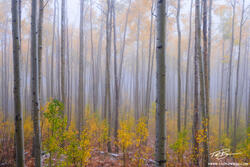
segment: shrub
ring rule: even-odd
[[[71,127],[70,127],[68,131],[66,131],[65,135],[65,139],[66,143],[64,149],[64,155],[66,156],[65,161],[65,165],[68,166],[86,166],[89,158],[90,158],[90,140],[87,132],[85,129],[81,134],[80,140],[76,131]]]
[[[120,124],[120,128],[118,130],[118,144],[120,147],[123,153],[123,165],[126,166],[126,160],[128,148],[133,145],[133,141],[135,133],[132,130],[132,126],[127,122],[129,121],[121,121]]]
[[[170,145],[170,148],[174,150],[174,151],[177,155],[179,161],[180,160],[182,164],[183,162],[183,156],[185,152],[185,150],[189,149],[188,148],[188,144],[187,131],[185,130],[181,131],[183,132],[178,133],[178,137],[176,142],[174,144]]]
[[[44,146],[45,150],[49,153],[50,157],[49,158],[49,166],[53,165],[52,159],[55,153],[57,159],[62,157],[61,156],[61,155],[63,152],[64,151],[62,145],[63,147],[65,136],[65,132],[67,124],[67,118],[64,118],[63,114],[64,106],[61,102],[55,99],[48,103],[43,114],[45,118],[48,122],[48,136],[45,140],[44,142]],[[56,161],[60,163],[58,164],[54,164],[56,165],[60,165],[61,161]]]
[[[144,165],[145,161],[145,160],[147,157],[148,150],[147,143],[147,139],[149,135],[147,126],[145,118],[140,118],[137,124],[136,123],[135,136],[135,145],[136,151],[134,157],[136,164],[136,166],[140,167]]]

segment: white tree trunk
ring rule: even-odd
[[[83,17],[84,9],[84,0],[80,0],[80,39],[79,37],[80,43],[80,48],[79,52],[80,56],[79,65],[79,82],[78,105],[78,113],[77,128],[79,132],[79,139],[82,130],[83,116],[84,108],[83,103],[84,105],[84,96],[83,79],[83,58],[84,54],[83,45],[83,23],[84,15]]]
[[[227,102],[228,106],[227,110],[226,127],[226,133],[229,138],[229,127],[230,121],[229,123],[231,112],[231,82],[232,66],[232,59],[234,47],[234,30],[235,14],[235,10],[236,0],[233,0],[232,8],[233,8],[232,25],[232,32],[230,48],[230,55],[229,68],[228,85],[228,100]]]
[[[199,0],[195,0],[195,46],[194,65],[194,106],[193,123],[193,127],[192,132],[193,136],[193,144],[192,151],[193,157],[192,164],[198,166],[199,166],[199,144],[198,140],[199,116],[199,112],[198,107],[199,109],[198,95],[199,97],[198,88],[198,58],[199,58],[201,54],[200,37],[200,2]]]
[[[156,24],[157,34],[156,41],[157,39],[156,48],[157,68],[156,89],[156,135],[155,152],[156,166],[159,167],[165,167],[166,161],[165,147],[166,141],[166,127],[165,122],[166,124],[165,115],[165,11],[166,1],[164,0],[157,0],[157,11]]]
[[[191,0],[190,7],[189,24],[189,29],[188,46],[187,60],[186,75],[185,97],[184,116],[184,127],[186,130],[187,122],[187,116],[188,100],[188,95],[189,79],[189,74],[190,54],[191,42],[192,30],[192,10],[193,0]]]
[[[61,74],[61,99],[65,106],[65,87],[64,89],[65,81],[65,0],[62,0],[61,13],[61,72],[60,70]],[[65,108],[64,110],[64,116],[65,114]]]
[[[41,87],[42,89],[41,84],[41,71],[42,63],[41,65],[42,57],[43,39],[43,16],[44,2],[43,0],[39,0],[39,10],[38,27],[38,81],[39,89],[38,87],[39,93],[39,101],[41,105]]]
[[[20,24],[18,21],[18,15],[17,0],[12,0],[12,28],[13,48],[13,56],[14,76],[14,90],[13,88],[14,94],[14,98],[15,124],[15,135],[16,155],[16,166],[19,167],[24,167],[24,142],[22,113],[21,107],[20,90],[20,81],[19,62],[20,51],[19,38],[20,38],[18,28],[18,24]]]
[[[178,89],[177,106],[177,124],[178,134],[181,130],[181,36],[180,23],[179,19],[180,13],[180,0],[178,0],[177,14],[176,19],[178,35],[178,54],[177,67],[178,79],[177,83],[178,81]]]
[[[31,22],[31,89],[32,105],[34,133],[34,147],[33,149],[35,157],[35,165],[36,167],[40,167],[41,165],[41,148],[40,129],[40,121],[39,106],[39,102],[38,95],[39,97],[38,84],[38,64],[37,45],[36,25],[37,3],[37,1],[36,0],[32,0]]]

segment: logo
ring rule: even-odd
[[[231,153],[229,148],[225,148],[211,153],[210,154],[211,158],[216,158],[214,159],[220,160],[224,159],[229,156],[234,155],[238,155],[243,153]]]

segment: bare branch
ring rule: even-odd
[[[47,5],[49,1],[50,0],[47,0],[47,1],[43,7],[42,9],[44,9]]]

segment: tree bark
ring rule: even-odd
[[[208,61],[207,59],[208,63],[208,75],[209,85],[210,83],[210,70],[211,72],[210,68],[211,60],[210,61],[211,57],[211,42],[212,44],[211,40],[212,36],[211,38],[212,33],[211,35],[212,31],[212,14],[213,0],[209,0],[209,13],[208,20],[209,18],[208,22],[209,20],[208,25]],[[210,85],[209,86],[210,88]]]
[[[226,131],[227,137],[229,137],[229,127],[230,121],[229,123],[231,112],[231,81],[232,65],[232,59],[234,47],[234,30],[235,14],[235,10],[236,0],[233,0],[232,6],[233,10],[232,23],[232,33],[231,37],[230,52],[230,57],[229,68],[228,85],[228,106],[227,110]]]
[[[79,42],[80,40],[79,53],[79,82],[78,99],[78,113],[77,128],[79,132],[78,138],[79,136],[79,139],[81,134],[82,128],[83,118],[84,108],[83,103],[84,105],[84,98],[83,77],[83,65],[84,61],[83,54],[84,54],[83,37],[84,33],[83,26],[84,15],[83,17],[84,9],[84,0],[80,0],[80,35]]]
[[[139,115],[139,54],[140,40],[139,42],[140,38],[140,13],[138,13],[137,26],[137,34],[136,38],[137,42],[136,47],[136,69],[135,74],[136,72],[135,76],[136,74],[135,83],[135,89],[134,94],[135,94],[134,96],[135,100],[134,98],[135,104],[135,121],[137,121],[138,120],[140,116]]]
[[[117,49],[116,44],[117,46],[116,39],[116,17],[115,0],[112,0],[113,19],[113,27],[114,41],[113,43],[114,47],[113,46],[114,52],[114,70],[115,94],[115,109],[114,107],[115,113],[115,126],[114,131],[115,143],[119,142],[118,141],[118,135],[119,117],[119,92],[118,81],[117,64]],[[119,148],[117,144],[116,144],[115,148],[115,152],[117,153],[119,152]]]
[[[111,110],[110,99],[111,101],[110,92],[110,63],[111,51],[112,27],[111,28],[112,22],[112,15],[111,4],[111,0],[107,0],[107,7],[106,26],[106,58],[105,77],[105,87],[104,112],[104,119],[108,121],[109,128],[108,129],[108,134],[109,140],[107,144],[108,150],[108,152],[111,152],[111,139],[110,141],[111,133]]]
[[[64,88],[65,82],[65,0],[62,0],[61,13],[61,99],[65,106],[65,86]],[[65,108],[64,110],[64,116],[65,114]]]
[[[93,38],[92,17],[92,0],[90,0],[90,31],[91,41],[90,39],[91,43],[91,53],[92,69],[92,95],[93,101],[92,99],[93,107],[93,112],[96,112],[96,100],[97,102],[96,98],[97,100],[96,84],[95,68],[96,68],[95,64],[94,53]]]
[[[208,54],[207,35],[207,0],[203,0],[203,53],[204,71],[205,89],[205,97],[204,95],[205,103],[205,117],[201,120],[205,121],[202,123],[204,124],[203,126],[205,134],[204,143],[203,142],[204,146],[203,159],[204,157],[203,163],[204,167],[209,165],[208,164],[209,158],[208,143],[209,137],[208,139],[209,129],[209,91],[208,68]]]
[[[15,124],[15,136],[16,156],[16,166],[20,167],[24,167],[24,141],[23,126],[23,122],[21,106],[20,91],[20,71],[19,67],[20,47],[20,36],[18,28],[20,23],[18,17],[18,7],[17,0],[12,0],[12,4],[11,2],[12,8],[12,32],[13,52],[13,57],[14,77],[14,89],[13,87],[14,98]]]
[[[222,109],[223,102],[222,104],[223,94],[223,85],[224,77],[223,79],[224,75],[224,63],[225,65],[224,60],[224,40],[223,38],[223,42],[222,57],[222,62],[221,77],[221,84],[220,99],[220,109],[219,113],[220,111],[219,116],[219,147],[221,144],[221,129],[222,129],[221,127],[222,115],[222,111],[223,107]]]
[[[246,117],[246,123],[247,127],[245,128],[249,128],[250,126],[250,118],[249,120],[250,114],[250,88],[249,86],[248,95],[248,108],[246,114],[247,112]],[[247,133],[248,135],[248,132]]]
[[[57,18],[56,21],[57,21],[56,40],[55,45],[56,43],[56,68],[57,68],[56,70],[57,82],[55,86],[56,86],[56,98],[61,100],[61,77],[60,68],[61,64],[60,59],[61,53],[60,44],[61,46],[60,39],[60,16],[59,12],[60,14],[59,4],[58,0],[55,0],[57,4],[56,6],[57,8],[57,16],[56,14]]]
[[[6,20],[4,31],[4,37],[3,48],[2,61],[3,65],[2,76],[3,77],[2,80],[2,102],[4,113],[3,112],[4,116],[3,122],[4,120],[4,122],[8,121],[9,117],[9,110],[8,106],[9,100],[9,81],[9,69],[8,65],[9,61],[9,57],[7,55],[7,43],[8,25],[8,17]],[[18,33],[18,30],[17,31]],[[20,46],[19,47],[20,49]],[[20,58],[20,55],[19,56]]]
[[[96,102],[97,108],[101,107],[99,105],[100,85],[102,85],[102,76],[101,78],[102,74],[101,72],[102,68],[102,62],[101,64],[102,60],[101,57],[102,53],[103,39],[103,34],[104,34],[103,30],[104,26],[104,22],[102,20],[101,25],[99,29],[99,32],[98,47],[96,62],[96,68],[97,66],[96,73]]]
[[[181,129],[181,36],[180,23],[179,19],[180,13],[180,0],[178,0],[177,11],[176,21],[177,25],[178,37],[178,56],[177,65],[178,81],[178,89],[177,106],[177,125],[178,133],[180,133]]]
[[[67,92],[66,90],[67,97],[67,101],[66,103],[67,107],[66,111],[67,115],[67,130],[71,124],[71,119],[70,121],[71,113],[69,106],[70,108],[70,101],[69,103],[70,99],[70,58],[69,41],[69,36],[68,19],[68,10],[67,10],[66,11],[66,47],[67,53],[66,51],[67,61]],[[67,4],[66,2],[66,9],[67,9]]]
[[[51,59],[51,96],[53,99],[54,95],[54,81],[53,83],[54,77],[54,49],[55,41],[54,43],[55,39],[55,29],[56,19],[55,21],[56,17],[56,9],[57,11],[56,5],[56,1],[54,0],[54,7],[53,22],[53,29],[52,40],[52,44]]]
[[[25,82],[24,95],[25,93],[24,98],[24,107],[25,113],[24,117],[27,118],[27,116],[31,113],[28,113],[29,109],[28,108],[28,83],[27,85],[28,81],[28,69],[29,55],[30,41],[28,41],[28,45],[27,49],[28,47],[26,58],[25,77]]]
[[[166,130],[165,123],[166,125],[165,114],[165,21],[166,1],[164,0],[157,0],[157,11],[156,24],[157,34],[156,41],[157,39],[156,48],[157,68],[156,75],[157,73],[156,82],[156,92],[157,90],[156,97],[156,135],[155,152],[155,156],[156,166],[159,167],[164,167],[166,164],[166,155],[165,151],[166,137]]]
[[[152,0],[151,12],[150,27],[150,33],[149,42],[148,59],[148,66],[147,79],[146,96],[145,108],[145,112],[144,116],[145,115],[147,119],[147,124],[149,120],[149,115],[150,99],[150,88],[149,90],[151,80],[150,79],[150,72],[152,67],[151,66],[151,60],[152,48],[151,50],[152,46],[152,35],[153,31],[152,33],[153,25],[153,13],[154,1]]]
[[[39,10],[38,27],[38,82],[39,88],[38,86],[39,94],[39,101],[41,105],[41,103],[41,75],[42,63],[41,65],[42,57],[43,40],[43,20],[44,2],[43,0],[39,0]]]
[[[34,149],[33,147],[35,158],[35,165],[36,167],[40,167],[41,165],[41,147],[40,128],[40,123],[39,104],[39,100],[38,95],[39,97],[38,82],[38,71],[37,66],[38,68],[37,42],[36,28],[37,24],[36,22],[37,8],[37,2],[36,0],[32,0],[31,22],[31,82],[32,102],[33,121],[34,135]]]
[[[192,163],[196,166],[199,166],[199,144],[198,140],[199,116],[198,104],[199,106],[198,98],[199,94],[198,93],[198,59],[201,55],[200,36],[200,2],[199,0],[195,0],[195,46],[194,65],[194,107],[193,122],[193,126],[192,130],[193,134],[193,145],[192,149],[193,159]]]
[[[192,31],[192,8],[193,0],[191,0],[190,7],[189,22],[189,30],[188,45],[187,61],[186,74],[186,81],[185,96],[185,100],[184,115],[184,127],[186,130],[187,122],[187,114],[188,102],[188,98],[187,100],[188,95],[189,79],[189,72],[190,56],[191,41]]]

